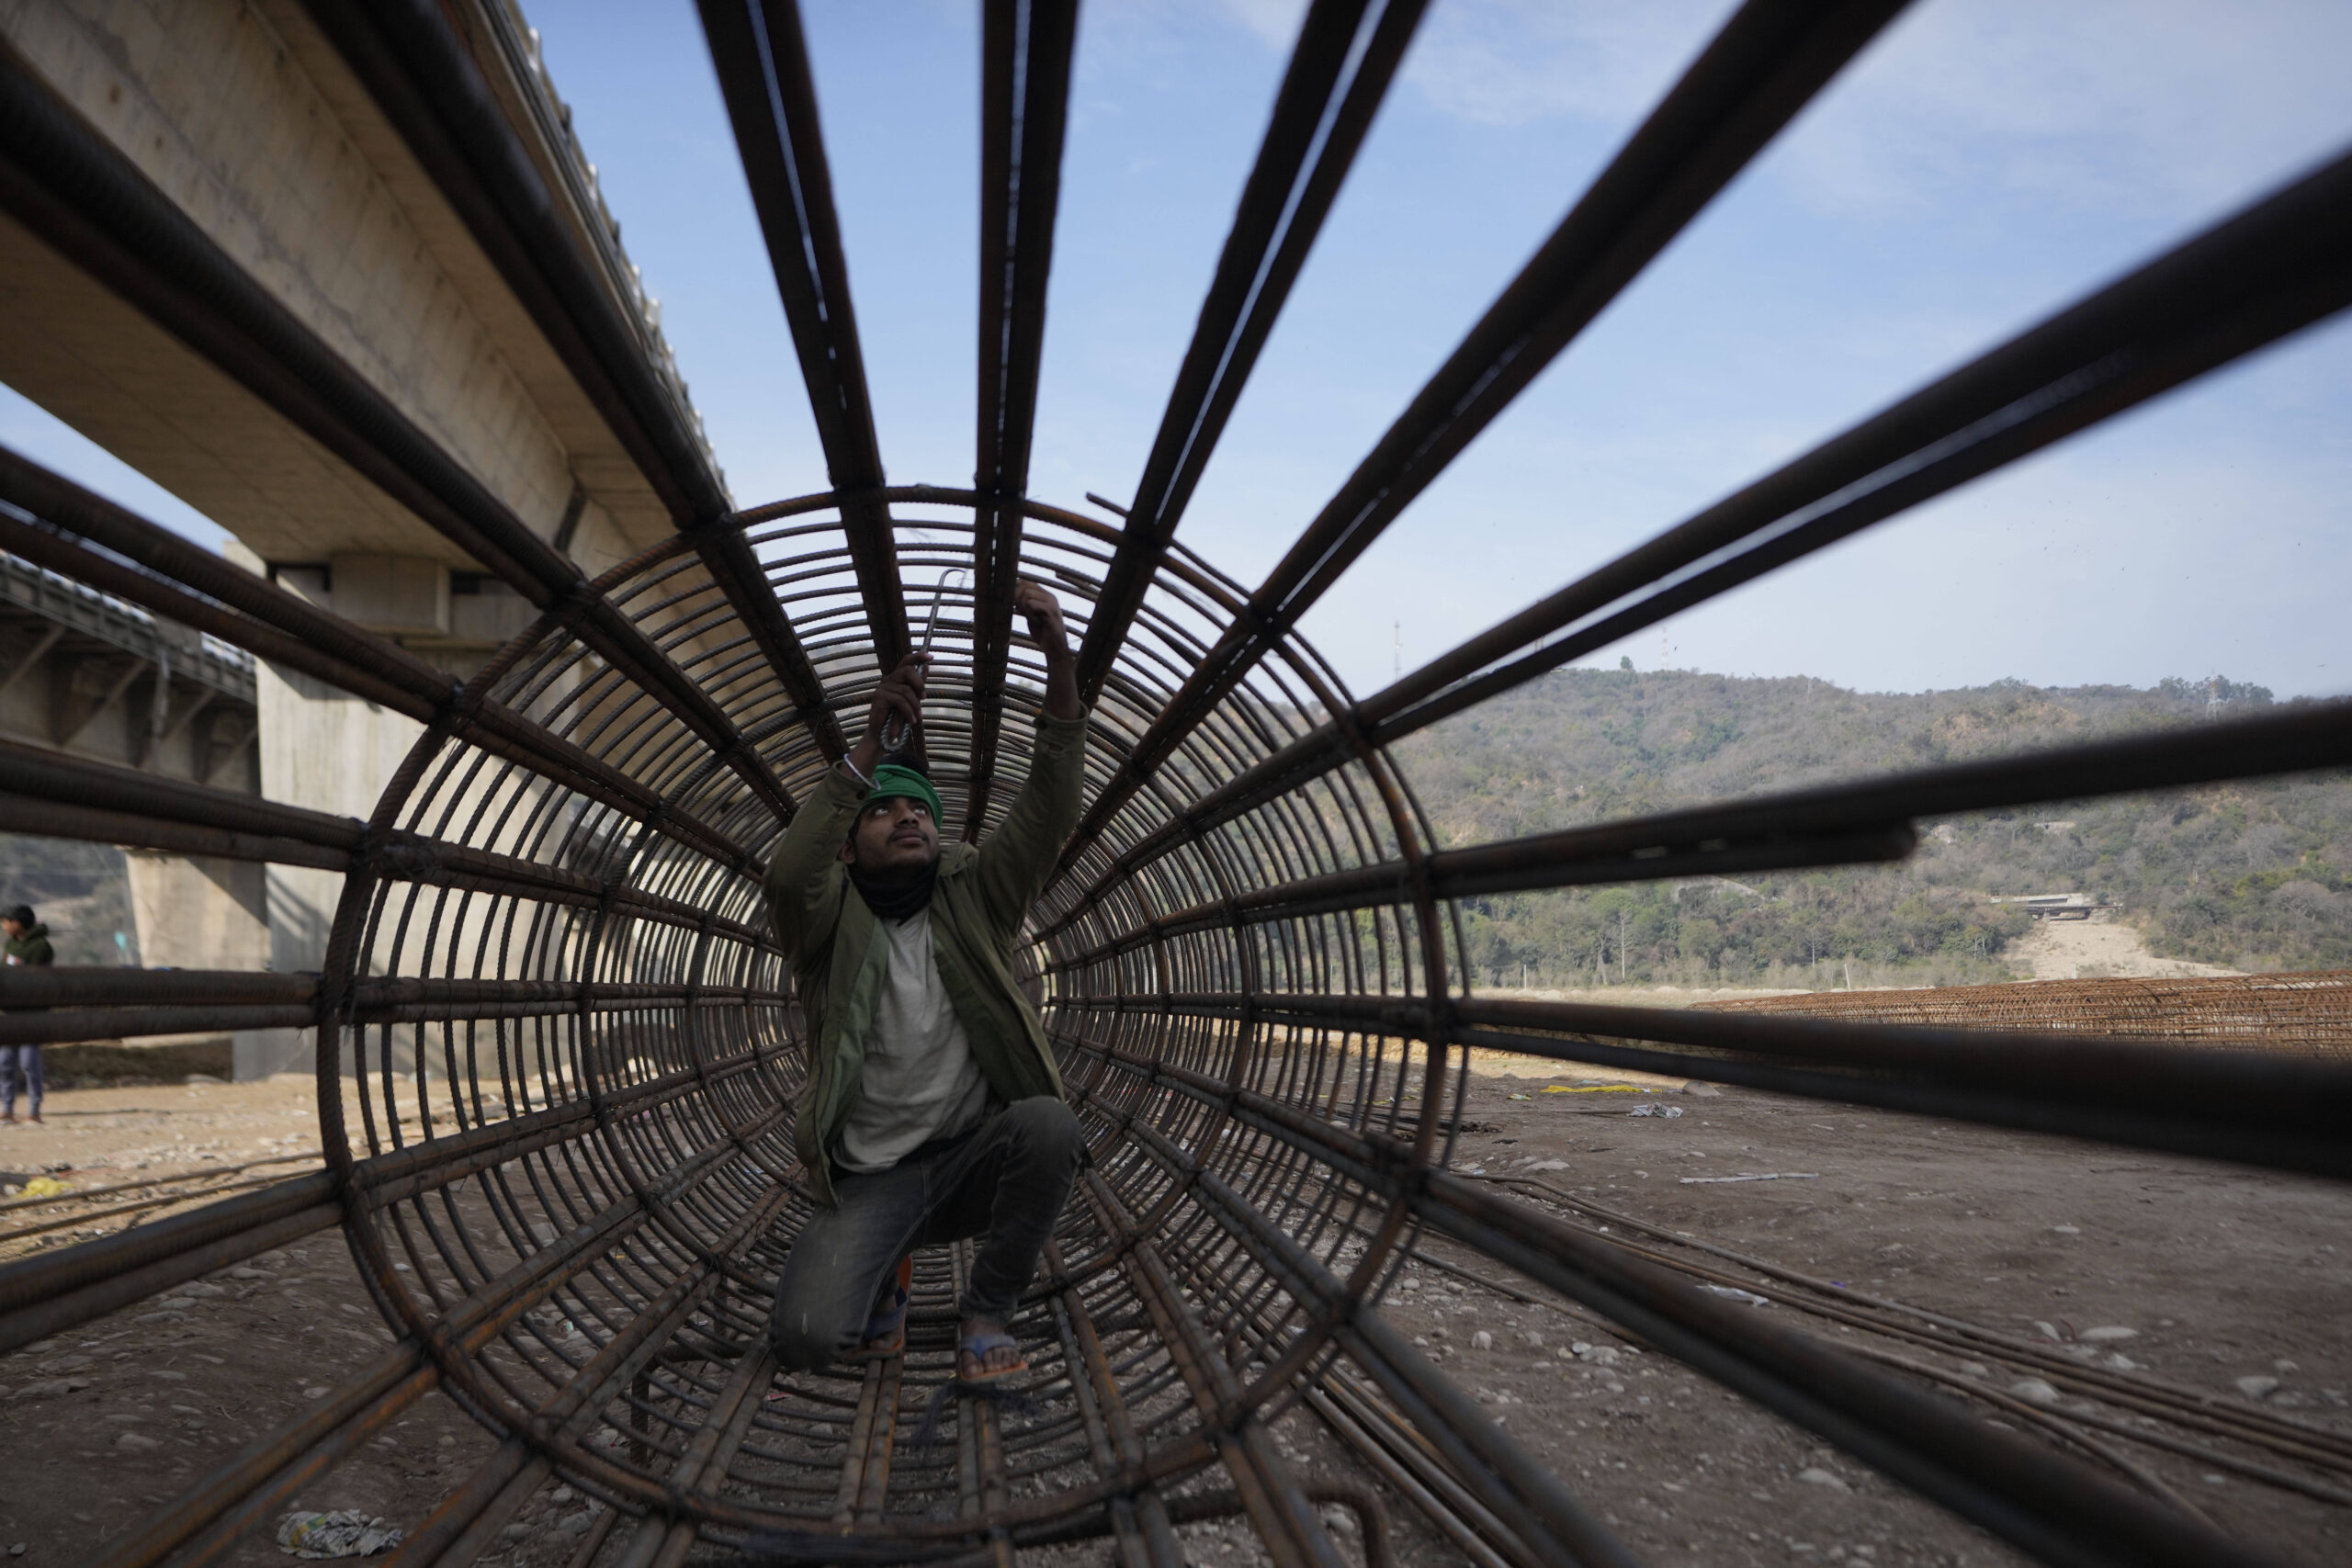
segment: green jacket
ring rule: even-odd
[[[17,964],[40,966],[52,964],[54,956],[46,924],[37,922],[28,927],[22,935],[5,938],[5,952],[0,953],[7,962]]]
[[[983,844],[944,843],[929,916],[940,976],[995,1098],[1005,1102],[1064,1092],[1036,1011],[1014,981],[1013,950],[1025,920],[1078,821],[1082,803],[1085,720],[1040,716],[1029,774],[1002,823]],[[888,964],[888,942],[876,940],[878,919],[851,885],[838,854],[866,796],[865,787],[836,766],[795,816],[768,867],[763,888],[778,936],[791,958],[796,989],[808,1027],[809,1077],[797,1108],[795,1138],[819,1201],[833,1203],[830,1163],[860,1088],[865,1048]]]

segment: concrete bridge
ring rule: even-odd
[[[259,780],[255,662],[250,655],[15,557],[0,553],[0,739],[215,786],[257,793]],[[143,964],[181,968],[264,968],[269,949],[263,869],[253,862],[133,852],[128,855],[130,911]]]
[[[0,156],[0,378],[227,528],[233,560],[462,677],[537,614],[412,477],[438,465],[486,511],[511,518],[588,577],[730,503],[658,322],[521,14],[506,0],[357,6],[290,0],[195,0],[166,6],[93,0],[0,2],[0,68],[10,99]],[[40,615],[43,579],[13,567],[0,581],[0,616],[21,624],[0,695],[0,727],[19,739],[220,784],[235,780],[275,800],[364,818],[421,725],[271,662],[235,674],[190,631],[110,622],[96,596],[70,601],[89,628]],[[225,877],[187,860],[138,855],[144,903],[185,913],[141,931],[149,964],[316,969],[342,879],[331,871],[250,863]],[[239,1037],[241,1074],[299,1064],[308,1041],[282,1030]]]

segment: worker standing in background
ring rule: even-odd
[[[40,1046],[37,1044],[0,1045],[0,1122],[16,1122],[15,1108],[20,1074],[28,1095],[30,1122],[40,1124],[44,1092]],[[8,966],[53,964],[54,953],[46,926],[37,920],[31,907],[19,904],[0,918],[0,933],[5,933],[5,947],[0,947],[0,959]]]

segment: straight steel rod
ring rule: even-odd
[[[1285,555],[1099,795],[1062,859],[1069,866],[1123,804],[1366,548],[1900,10],[1904,0],[1749,0],[1729,21]]]
[[[18,830],[127,846],[341,871],[348,869],[366,840],[366,824],[347,818],[0,739],[0,803]],[[382,876],[597,908],[605,905],[664,923],[712,930],[766,948],[773,934],[672,899],[626,887],[612,888],[585,873],[400,831],[387,836],[376,851],[375,868]],[[722,842],[728,855],[718,863],[740,871],[758,869],[748,851]]]
[[[2010,1031],[1933,1029],[1747,1014],[1464,998],[1448,1004],[1444,1027],[1431,1029],[1427,1006],[1415,999],[1285,993],[1234,998],[1212,993],[1159,998],[1169,1015],[1254,1019],[1272,1026],[1343,1029],[1731,1083],[1806,1096],[2336,1176],[2352,1173],[2352,1147],[2339,1134],[2352,1106],[2352,1065],[2315,1056]],[[1107,1010],[1121,1003],[1065,1002],[1072,1011]]]
[[[1436,897],[1453,898],[1577,886],[1900,860],[1916,846],[1916,818],[2352,765],[2352,701],[2298,705],[2281,714],[1933,769],[1862,784],[1830,786],[1497,842],[1279,883],[1137,923],[1113,943],[1057,959],[1062,968],[1170,937],[1237,923],[1253,923],[1403,902],[1422,876]],[[1047,940],[1074,924],[1073,914],[1040,933]]]
[[[1261,1097],[1238,1095],[1219,1084],[1251,1126],[1289,1142],[1368,1188],[1389,1194],[1476,1249],[1597,1310],[1708,1375],[1821,1434],[1959,1513],[2052,1562],[2120,1565],[2144,1562],[2274,1564],[2277,1559],[2194,1517],[2150,1502],[2083,1465],[1992,1427],[1818,1339],[1713,1298],[1625,1249],[1445,1173],[1420,1168],[1403,1145],[1318,1123]],[[1283,1278],[1295,1297],[1343,1313],[1341,1339],[1370,1370],[1416,1361],[1397,1333],[1255,1207],[1152,1129],[1132,1128],[1159,1157],[1191,1168],[1213,1215]],[[1473,1404],[1452,1425],[1465,1435],[1486,1423]],[[1430,1390],[1454,1391],[1433,1376]]]
[[[991,0],[984,6],[976,490],[989,501],[975,510],[973,703],[964,838],[977,841],[986,821],[994,780],[1023,535],[1021,508],[1028,485],[1078,12],[1077,0]]]
[[[420,660],[414,654],[222,559],[0,447],[0,498],[34,514],[46,529],[0,514],[0,547],[173,620],[465,739],[571,790],[646,821],[679,841],[741,866],[750,863],[747,852],[687,811],[669,807],[643,784]],[[100,549],[77,545],[67,536],[78,536]]]
[[[1892,517],[2316,322],[2352,302],[2352,159],[2343,156],[2034,327],[1404,678],[1203,796],[1187,814],[1195,829],[1227,820],[1347,761],[1355,743],[1387,745],[1694,605]],[[1176,841],[1163,829],[1155,847]]]
[[[0,207],[153,320],[543,611],[552,610],[590,648],[660,700],[779,815],[789,816],[794,802],[715,703],[631,622],[587,591],[582,574],[316,334],[43,83],[13,48],[0,43]]]
[[[799,362],[853,561],[878,665],[887,671],[910,649],[892,520],[879,491],[885,481],[802,24],[795,0],[698,0],[698,8]]]
[[[144,1297],[344,1221],[345,1212],[334,1174],[322,1170],[66,1249],[41,1253],[0,1267],[0,1353],[41,1338]],[[370,1208],[398,1202],[480,1173],[514,1157],[598,1132],[607,1118],[623,1117],[678,1101],[762,1064],[762,1053],[669,1073],[590,1100],[578,1100],[374,1156],[351,1166],[349,1185]]]
[[[305,6],[421,162],[682,530],[732,512],[716,461],[695,431],[682,397],[658,368],[649,328],[575,233],[572,224],[601,222],[594,213],[568,213],[495,94],[476,51],[495,48],[487,38],[474,45],[459,33],[449,13],[432,0],[305,0]]]
[[[662,374],[654,333],[576,236],[576,226],[603,222],[594,212],[567,216],[535,164],[520,130],[503,111],[475,52],[442,6],[422,0],[361,6],[348,0],[311,0],[308,8],[391,120],[652,487],[680,532],[697,536],[697,552],[794,703],[801,720],[830,758],[844,749],[812,663],[752,553],[719,525],[734,510],[715,459],[691,422],[682,389]]]
[[[1099,695],[1196,486],[1351,164],[1423,13],[1427,0],[1389,0],[1377,6],[1374,32],[1358,57],[1353,51],[1376,0],[1315,0],[1304,21],[1258,153],[1125,520],[1125,527],[1094,604],[1077,663],[1081,697],[1090,704]]]

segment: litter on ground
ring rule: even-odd
[[[389,1519],[369,1516],[355,1508],[326,1512],[296,1512],[281,1517],[276,1537],[281,1550],[306,1560],[372,1556],[399,1546],[403,1532]]]
[[[1719,1177],[1679,1178],[1681,1184],[1719,1184],[1784,1179],[1816,1179],[1819,1173],[1769,1173],[1745,1174]]]

